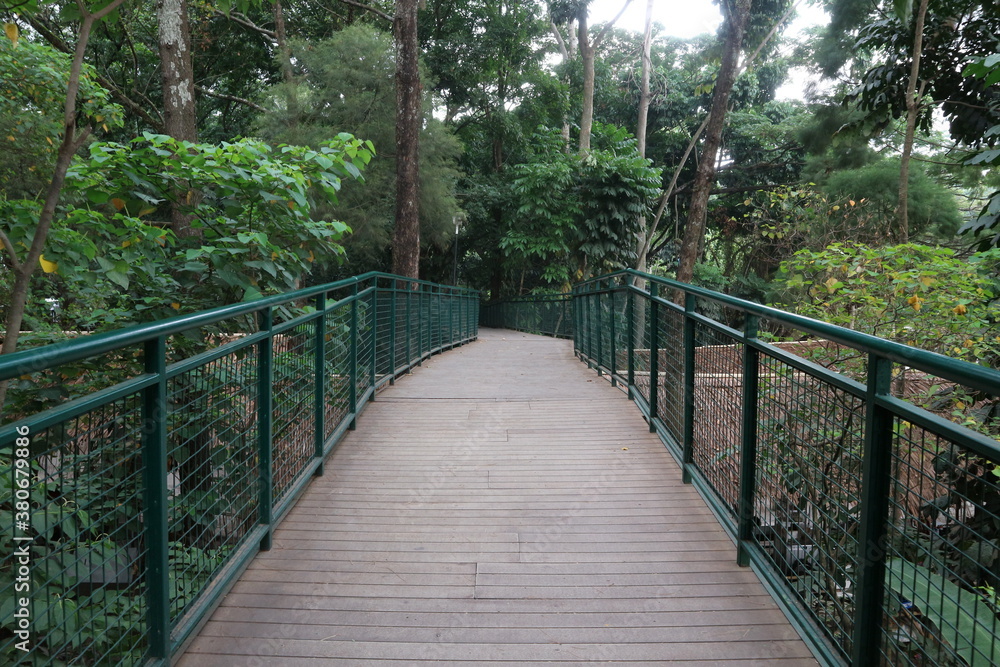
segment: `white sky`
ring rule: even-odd
[[[653,13],[653,21],[664,26],[666,34],[681,37],[691,37],[704,33],[714,33],[722,21],[718,4],[710,0],[654,0]],[[615,25],[619,27],[637,32],[643,32],[647,0],[632,0],[631,4]],[[808,0],[798,0],[797,12],[799,16],[790,28],[791,33],[806,27],[824,23],[826,18],[822,10],[810,4]],[[592,0],[590,7],[590,24],[603,23],[615,17],[625,3],[625,0]]]
[[[691,37],[705,33],[715,33],[722,20],[718,4],[710,0],[654,0],[653,11],[653,21],[662,25],[666,34],[679,37]],[[824,11],[805,0],[797,0],[797,17],[787,31],[787,35],[793,35],[808,27],[825,24],[828,18]],[[615,25],[620,28],[638,32],[643,32],[647,0],[632,0],[631,4]],[[625,4],[625,0],[592,0],[589,17],[591,25],[606,22],[614,18]],[[792,70],[788,83],[778,90],[778,98],[802,98],[808,75],[802,71]]]

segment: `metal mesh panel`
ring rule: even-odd
[[[890,522],[887,538],[887,566],[882,644],[883,656],[887,664],[902,665],[947,664],[994,665],[1000,663],[1000,622],[997,618],[998,563],[1000,528],[1000,482],[998,462],[976,454],[918,426],[897,418],[894,425],[893,470],[895,483],[890,498]]]
[[[633,318],[634,348],[632,352],[634,385],[648,405],[650,398],[650,374],[651,370],[650,359],[650,329],[647,325],[651,317],[651,303],[648,298],[636,296],[633,303]]]
[[[351,343],[350,320],[351,305],[343,304],[327,314],[326,319],[327,330],[325,348],[326,357],[325,364],[326,379],[325,416],[325,440],[329,441],[350,411],[349,401],[351,380],[350,373],[350,347]]]
[[[693,461],[735,517],[739,486],[741,432],[740,421],[742,401],[742,366],[743,344],[700,323],[695,328],[698,345],[694,350],[695,369],[693,411],[694,409],[694,437]]]
[[[272,491],[275,504],[281,501],[315,452],[314,430],[315,426],[315,324],[309,321],[274,337],[272,371]]]
[[[168,422],[168,508],[170,600],[170,618],[175,621],[198,599],[212,575],[223,566],[228,556],[258,520],[257,468],[258,427],[256,415],[258,361],[255,348],[239,350],[167,381],[170,415]]]
[[[145,630],[146,601],[143,577],[145,558],[143,535],[140,400],[133,396],[103,406],[47,429],[29,432],[0,454],[0,508],[8,518],[0,542],[0,600],[4,600],[0,663],[13,664],[26,656],[16,645],[25,638],[12,634],[23,617],[31,638],[26,643],[40,659],[44,654],[65,664],[89,664],[138,663],[146,651]],[[29,603],[22,609],[21,598]]]
[[[759,389],[757,487],[753,512],[759,529],[755,535],[776,570],[785,576],[793,593],[826,630],[835,644],[849,656],[854,610],[853,595],[858,567],[857,508],[860,501],[864,413],[864,400],[795,369],[773,357],[761,355]]]
[[[393,342],[394,325],[392,321],[393,293],[388,290],[381,290],[375,294],[375,306],[376,342],[375,346],[376,362],[376,380],[391,374],[393,370],[391,350]]]
[[[658,388],[658,415],[678,444],[683,441],[684,401],[684,319],[683,314],[662,306],[659,309],[659,341],[658,374],[660,384]]]

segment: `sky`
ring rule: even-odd
[[[711,0],[654,0],[653,11],[653,21],[661,24],[666,34],[679,37],[692,37],[699,34],[716,32],[722,20],[718,5]],[[827,16],[823,11],[804,0],[798,0],[797,17],[785,34],[793,35],[809,27],[826,24]],[[643,32],[647,0],[632,0],[631,4],[615,25],[636,32]],[[594,25],[614,19],[626,0],[591,0],[590,23]],[[777,91],[777,99],[792,98],[802,98],[808,78],[807,72],[792,70],[788,83]]]

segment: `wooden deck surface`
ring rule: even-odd
[[[241,665],[491,664],[496,665],[615,663],[662,665],[667,664],[816,665],[810,653],[751,571],[735,565],[735,547],[692,487],[682,484],[677,466],[625,395],[574,358],[570,342],[506,331],[480,330],[480,340],[434,358],[378,395],[327,463],[325,476],[315,480],[275,533],[274,549],[257,557],[180,660],[181,667]]]

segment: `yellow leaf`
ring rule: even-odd
[[[13,44],[16,48],[18,42],[19,34],[18,26],[13,23],[4,23],[4,31],[6,36]]]
[[[309,253],[307,261],[311,263],[315,261],[315,257],[313,252],[309,250]]]
[[[176,310],[179,310],[181,306],[179,303],[175,302],[174,302],[170,304],[170,307]]]
[[[119,198],[112,198],[111,201],[112,205],[114,206],[116,210],[120,211],[125,208],[126,202]]]
[[[278,259],[278,253],[276,252],[272,252],[271,255],[271,260],[275,260]]]
[[[11,135],[8,135],[7,138],[9,141],[14,142],[17,140]]]
[[[967,312],[967,307],[963,304],[958,304],[952,311],[957,315],[965,315]]]
[[[966,348],[970,348],[974,346],[974,341],[970,339],[967,339],[964,344]]]
[[[46,141],[51,145],[53,145],[53,143],[51,137],[46,137]]]
[[[934,283],[935,279],[929,276],[921,276],[920,281],[923,285],[928,287]]]
[[[922,299],[918,296],[915,295],[908,298],[907,302],[915,311],[919,312],[922,306]]]
[[[125,248],[129,247],[132,243],[132,241],[128,240],[127,240],[123,242],[121,247],[124,248]]]
[[[849,200],[849,205],[853,207],[854,206],[856,205],[856,202],[853,200]]]
[[[43,271],[46,273],[52,273],[56,272],[58,268],[58,264],[45,259],[43,254],[39,258],[39,262]]]
[[[289,200],[287,203],[288,208],[290,209],[294,209],[295,205],[293,201]]]
[[[148,207],[143,209],[138,212],[137,217],[141,217],[150,213],[151,213],[156,210],[155,207]]]
[[[840,210],[840,206],[838,205],[834,205],[832,208],[833,211],[838,211]]]

